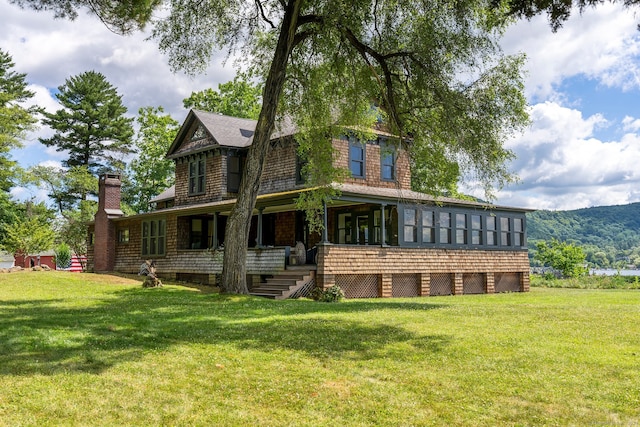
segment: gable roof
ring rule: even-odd
[[[227,116],[220,114],[191,109],[188,114],[167,153],[167,158],[174,158],[205,151],[217,147],[248,148],[252,143],[256,125],[256,120]],[[273,139],[295,134],[295,128],[289,124],[285,124],[272,135]],[[194,128],[194,124],[202,125],[206,133],[206,137],[194,140],[190,140],[189,132]]]
[[[149,200],[150,203],[155,203],[170,200],[175,199],[175,184],[174,184],[163,191]]]

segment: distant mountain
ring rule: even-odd
[[[638,264],[640,260],[640,202],[626,205],[605,206],[566,211],[550,211],[542,210],[527,214],[527,229],[530,248],[535,248],[535,242],[539,240],[549,240],[553,238],[574,243],[584,247],[588,260],[597,266],[604,267],[612,266],[615,261],[625,260]]]

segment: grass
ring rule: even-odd
[[[349,300],[335,305],[304,300],[273,301],[251,297],[220,295],[174,284],[156,289],[142,289],[140,281],[113,276],[54,272],[25,272],[0,275],[0,425],[117,425],[318,426],[523,425],[637,425],[640,421],[640,292],[632,290],[592,290],[533,288],[530,293],[403,299]]]
[[[636,276],[623,276],[618,274],[609,276],[605,275],[591,275],[574,278],[566,278],[558,279],[551,275],[541,275],[535,274],[531,276],[531,286],[537,287],[556,288],[593,289],[640,289],[640,277]]]

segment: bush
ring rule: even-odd
[[[70,267],[71,263],[71,251],[69,246],[65,243],[60,243],[62,244],[58,245],[54,251],[55,253],[55,257],[56,267],[59,269],[65,269]]]
[[[326,289],[323,289],[318,287],[314,288],[311,294],[313,299],[317,301],[324,302],[337,302],[341,301],[344,297],[344,293],[340,287],[336,285],[334,285]]]
[[[537,252],[533,258],[544,265],[547,265],[561,272],[564,277],[571,278],[575,278],[583,276],[587,273],[587,269],[584,267],[585,263],[585,255],[582,248],[571,243],[558,241],[557,239],[553,239],[549,242],[540,241],[536,245]]]

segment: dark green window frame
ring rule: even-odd
[[[439,238],[438,242],[441,244],[452,244],[452,235],[451,231],[452,225],[452,213],[449,211],[440,211],[438,215],[438,220]]]
[[[475,246],[483,245],[483,233],[482,220],[482,216],[478,214],[471,214],[471,244]]]
[[[118,243],[123,244],[129,243],[129,228],[118,229]]]
[[[467,245],[468,241],[467,224],[467,213],[456,213],[455,216],[456,231],[455,236],[455,243],[458,245]]]
[[[240,185],[243,169],[243,159],[240,153],[229,153],[227,157],[227,191],[230,193],[236,193],[239,191]]]
[[[509,217],[501,216],[499,221],[500,231],[500,246],[508,247],[512,246],[511,225],[511,221]]]
[[[188,195],[195,195],[204,194],[206,190],[206,156],[197,156],[196,158],[189,161],[189,180]]]
[[[487,246],[498,246],[497,225],[497,217],[492,215],[486,217],[486,231],[487,229],[486,238],[487,236],[486,243]]]
[[[349,168],[351,172],[352,177],[357,178],[366,178],[366,143],[358,141],[354,138],[349,138]]]
[[[396,178],[396,151],[394,146],[381,143],[380,146],[380,168],[381,174],[380,178],[385,181],[394,181]]]
[[[166,219],[154,219],[150,220],[142,221],[141,225],[142,229],[141,237],[142,241],[141,248],[141,253],[143,257],[164,256],[166,253]]]

